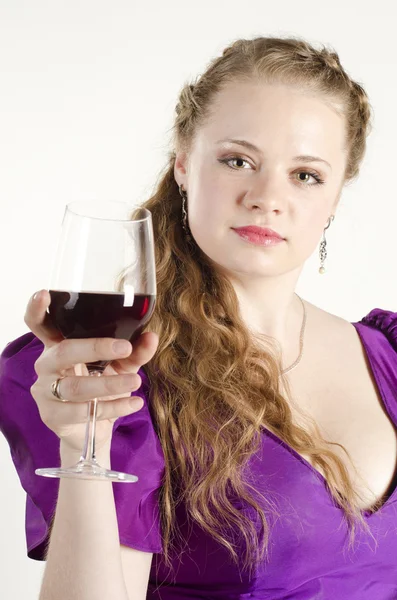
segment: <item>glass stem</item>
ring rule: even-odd
[[[88,403],[87,414],[87,421],[85,435],[84,446],[82,454],[79,462],[88,463],[96,463],[95,448],[96,417],[97,415],[97,397]],[[102,371],[89,371],[89,375],[98,377],[102,375]]]

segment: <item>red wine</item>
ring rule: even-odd
[[[116,293],[77,292],[57,291],[50,290],[51,302],[48,310],[53,323],[65,338],[80,339],[84,338],[107,337],[126,339],[132,342],[138,338],[144,327],[149,321],[155,306],[155,296],[146,294],[135,294],[132,306],[125,306],[125,294]],[[110,361],[97,361],[86,366],[100,370],[103,370]]]

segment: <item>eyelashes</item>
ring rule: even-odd
[[[298,181],[298,184],[307,187],[324,184],[325,182],[317,173],[309,170],[299,170],[294,173],[298,175],[303,174],[311,176],[315,181],[315,183],[307,183],[303,181]],[[231,157],[222,159],[218,159],[218,162],[226,166],[231,169],[236,170],[246,170],[243,168],[236,168],[229,165],[233,161],[238,161],[249,164],[247,160],[239,156],[233,156]]]

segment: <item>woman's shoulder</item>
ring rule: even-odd
[[[320,342],[328,341],[326,346],[336,352],[340,357],[347,356],[357,348],[358,337],[373,355],[390,355],[393,360],[397,360],[397,312],[388,309],[374,308],[354,321],[343,318],[308,303],[308,324],[310,316],[310,325],[307,338],[311,341],[311,345],[319,351]]]
[[[24,356],[31,353],[35,353],[37,354],[41,352],[43,348],[43,344],[32,332],[28,332],[7,343],[7,344],[1,354],[2,359],[7,360],[18,356],[22,351]]]
[[[29,332],[9,342],[2,351],[0,355],[0,379],[2,389],[8,381],[15,380],[19,382],[19,385],[24,385],[24,381],[30,387],[32,380],[35,376],[34,366],[36,361],[42,352],[44,347],[43,344],[33,333]]]
[[[365,327],[368,329],[379,332],[389,339],[391,343],[397,346],[397,312],[388,309],[378,308],[374,308],[356,320],[350,321],[344,318],[326,311],[310,303],[306,302],[308,309],[308,314],[310,314],[315,327],[319,334],[326,332],[330,335],[342,335],[351,330],[351,326]]]

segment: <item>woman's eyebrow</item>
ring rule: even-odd
[[[332,172],[332,168],[329,162],[319,157],[308,155],[300,155],[293,158],[293,160],[297,162],[321,162],[326,164],[330,169]]]
[[[243,146],[247,148],[260,154],[262,154],[261,150],[256,146],[247,140],[230,138],[226,138],[217,141],[216,144],[225,143],[232,143]],[[332,171],[332,168],[329,162],[325,160],[320,157],[309,155],[300,155],[292,158],[293,161],[298,162],[303,162],[307,163],[312,162],[322,162],[326,164]]]

